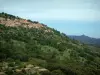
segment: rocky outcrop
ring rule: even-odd
[[[8,19],[1,17],[0,18],[0,24],[3,24],[7,26],[20,26],[20,25],[24,27],[26,27],[33,28],[31,27],[35,28],[39,28],[44,27],[43,25],[37,22],[38,23],[32,22],[27,21],[29,20],[23,19],[17,19],[11,20],[13,19]]]
[[[42,72],[48,72],[49,74],[49,70],[41,67],[30,64],[23,66],[25,67],[20,67],[20,68],[15,66],[11,67],[10,65],[9,67],[9,63],[5,63],[5,61],[2,66],[2,69],[0,71],[0,75],[6,75],[8,73],[19,74],[30,75],[37,74],[41,75]],[[14,65],[16,65],[15,63]]]

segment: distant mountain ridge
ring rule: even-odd
[[[84,35],[77,36],[75,35],[67,35],[72,39],[73,39],[77,40],[86,44],[96,45],[100,46],[100,38],[94,38]]]

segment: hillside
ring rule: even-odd
[[[100,48],[100,39],[89,37],[84,35],[78,36],[71,35],[73,36],[69,35],[70,38],[73,39],[77,40],[83,43],[92,45],[99,46]]]
[[[92,46],[86,45],[75,40],[73,40],[68,37],[63,33],[61,33],[58,31],[52,28],[48,27],[43,24],[39,23],[35,23],[35,27],[33,21],[30,21],[28,25],[28,26],[22,25],[23,22],[17,22],[20,24],[16,25],[15,20],[17,20],[20,18],[16,17],[13,19],[8,17],[11,14],[6,14],[7,17],[4,16],[3,16],[5,13],[2,14],[1,12],[0,17],[4,19],[0,19],[0,75],[99,75],[100,71],[100,48],[99,48]],[[10,21],[12,23],[7,23]],[[32,26],[31,28],[30,26],[31,24]],[[21,18],[20,20],[22,20]]]

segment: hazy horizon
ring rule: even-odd
[[[68,35],[83,35],[83,34],[88,36],[96,38],[100,38],[100,32],[99,34],[100,28],[100,0],[35,0],[37,1],[33,0],[0,0],[0,12],[4,12],[18,16],[24,18],[38,21],[47,25],[50,27],[54,28],[61,32],[66,33]]]

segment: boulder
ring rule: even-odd
[[[30,64],[25,67],[27,68],[31,68],[35,67],[31,64]]]

